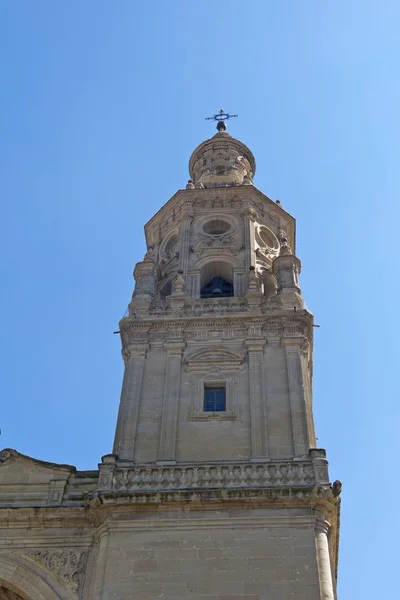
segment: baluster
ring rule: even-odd
[[[175,470],[174,468],[170,468],[169,470],[168,477],[168,485],[170,488],[174,487],[175,479]]]
[[[271,484],[275,484],[276,479],[275,477],[276,469],[275,465],[272,465],[268,467],[268,471],[270,476],[270,482]]]
[[[209,487],[210,483],[210,467],[205,467],[204,470],[203,475],[203,479],[204,487]]]
[[[134,470],[134,476],[132,482],[132,487],[135,488],[141,487],[140,486],[140,469],[136,468]]]
[[[290,463],[288,463],[287,470],[287,481],[288,485],[293,485],[294,481],[293,480],[294,473],[293,472],[292,464]]]
[[[277,466],[276,477],[276,483],[279,484],[283,484],[285,481],[285,468],[283,464]]]
[[[254,464],[250,473],[250,479],[252,484],[254,485],[258,484],[259,475],[257,466],[255,465]]]
[[[144,485],[147,488],[151,486],[151,469],[146,468],[143,479]]]
[[[245,467],[243,465],[240,467],[239,478],[239,485],[244,486],[246,485],[247,476]]]
[[[192,487],[196,487],[198,486],[199,478],[199,471],[197,467],[196,466],[193,470],[192,477]]]
[[[162,487],[163,481],[163,469],[159,469],[157,472],[157,474],[155,484],[157,488],[158,488]]]
[[[134,471],[130,470],[129,469],[127,476],[127,489],[131,489],[133,485],[134,473]]]
[[[128,473],[125,469],[123,472],[122,482],[122,486],[125,490],[126,489],[127,481],[128,481],[127,477]]]
[[[222,485],[223,478],[221,468],[221,466],[217,466],[216,471],[215,478],[216,486],[221,487]]]
[[[233,484],[235,477],[234,473],[233,466],[229,466],[227,470],[227,473],[225,478],[225,482],[227,486],[231,486]]]
[[[168,469],[163,469],[162,472],[162,487],[168,487],[169,482],[168,477],[169,473]]]
[[[181,487],[186,487],[187,485],[188,480],[187,477],[187,471],[185,467],[184,466],[181,470],[181,474],[180,476],[179,483]]]
[[[122,481],[123,475],[121,471],[117,471],[116,475],[115,476],[115,481],[114,485],[116,489],[120,489],[121,488],[123,484]]]

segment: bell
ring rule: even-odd
[[[223,292],[221,288],[218,287],[214,289],[212,293],[213,296],[218,296],[223,295]]]

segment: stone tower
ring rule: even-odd
[[[13,561],[4,562],[26,568],[35,564],[36,574],[60,593],[34,595],[22,575],[10,582],[5,575],[0,552],[0,599],[2,580],[9,594],[22,590],[24,599],[85,598],[92,600],[246,600],[335,600],[341,483],[330,484],[325,451],[316,448],[312,407],[312,360],[313,316],[305,308],[298,281],[301,265],[295,254],[295,222],[292,216],[254,187],[255,161],[250,149],[227,133],[224,122],[218,122],[218,133],[195,149],[188,163],[191,177],[185,189],[177,192],[145,226],[147,253],[134,269],[135,287],[128,315],[119,322],[125,368],[113,453],[103,457],[98,471],[78,472],[72,467],[39,462],[9,450],[4,451],[0,474],[14,492],[14,508],[30,510],[38,487],[14,487],[33,466],[44,490],[41,502],[40,535],[29,524],[21,550],[21,539],[12,542]],[[56,540],[54,535],[54,518],[58,524]]]

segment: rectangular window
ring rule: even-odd
[[[224,386],[207,387],[208,386],[204,388],[204,412],[226,412],[226,390]]]

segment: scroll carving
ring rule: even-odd
[[[83,550],[61,550],[57,551],[45,550],[37,550],[35,551],[21,554],[21,556],[37,564],[56,577],[70,590],[77,594],[79,586],[79,577],[84,565],[86,552]]]

